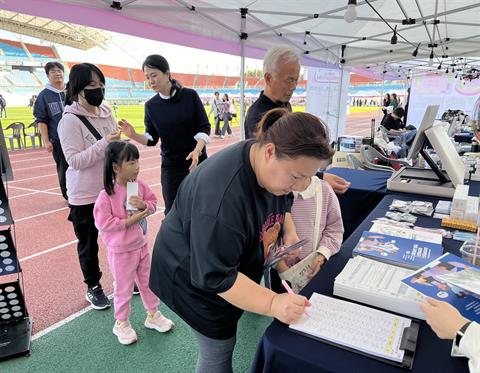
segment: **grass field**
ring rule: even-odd
[[[7,137],[12,134],[12,130],[5,130],[11,123],[18,122],[23,122],[27,128],[34,120],[32,108],[26,107],[7,107],[8,118],[1,118],[1,125],[4,130],[4,136]],[[134,125],[135,129],[139,132],[144,132],[144,105],[122,105],[118,107],[117,119],[125,119]],[[238,107],[237,112],[237,118],[234,118],[231,124],[234,128],[239,125],[240,111]],[[305,106],[292,107],[294,111],[305,111]],[[31,142],[29,137],[25,138],[27,148],[32,146]],[[213,113],[209,118],[211,124],[214,124]],[[204,106],[208,115],[210,109],[210,105]],[[33,129],[27,129],[26,133],[33,133]],[[10,145],[7,139],[6,142],[7,148],[10,149]],[[17,148],[17,143],[15,140],[14,147]]]

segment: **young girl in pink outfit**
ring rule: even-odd
[[[146,229],[146,217],[155,212],[157,199],[148,186],[137,178],[139,171],[139,151],[133,144],[121,141],[114,141],[106,149],[104,169],[104,190],[100,192],[94,207],[95,223],[108,250],[108,260],[115,282],[114,295],[115,323],[113,331],[121,344],[132,344],[138,339],[135,331],[129,323],[130,303],[133,293],[134,281],[138,286],[143,303],[148,312],[144,325],[148,328],[163,332],[169,331],[174,325],[172,321],[164,317],[158,310],[159,300],[149,288],[149,280],[151,260],[147,244]],[[127,185],[128,181],[136,181],[138,185],[138,195],[129,197],[127,201]],[[127,210],[127,202],[130,210]]]

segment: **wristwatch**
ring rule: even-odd
[[[471,322],[470,320],[469,322],[465,323],[456,333],[455,339],[454,342],[455,346],[459,347],[460,343],[460,342],[466,331],[469,326],[470,326]]]

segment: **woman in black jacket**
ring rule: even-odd
[[[119,121],[119,125],[126,136],[144,145],[155,146],[161,139],[161,152],[162,160],[161,177],[162,193],[165,205],[165,216],[170,210],[180,185],[184,178],[201,162],[207,158],[205,146],[210,142],[210,124],[203,105],[195,90],[183,87],[171,77],[168,61],[160,55],[151,55],[146,58],[142,66],[146,79],[151,87],[157,94],[145,103],[145,115],[144,119],[146,134],[138,134],[130,123],[123,119]]]

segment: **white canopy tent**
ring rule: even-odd
[[[244,57],[261,58],[270,46],[278,44],[289,44],[303,56],[302,65],[337,68],[341,64],[352,71],[378,78],[400,78],[427,71],[434,71],[450,67],[469,75],[480,65],[479,28],[480,2],[476,0],[357,0],[324,0],[320,1],[304,0],[221,0],[122,0],[1,0],[0,9],[69,22],[160,41],[241,56],[241,73],[242,101],[244,82]],[[356,19],[348,24],[344,18],[347,4],[355,4]]]

